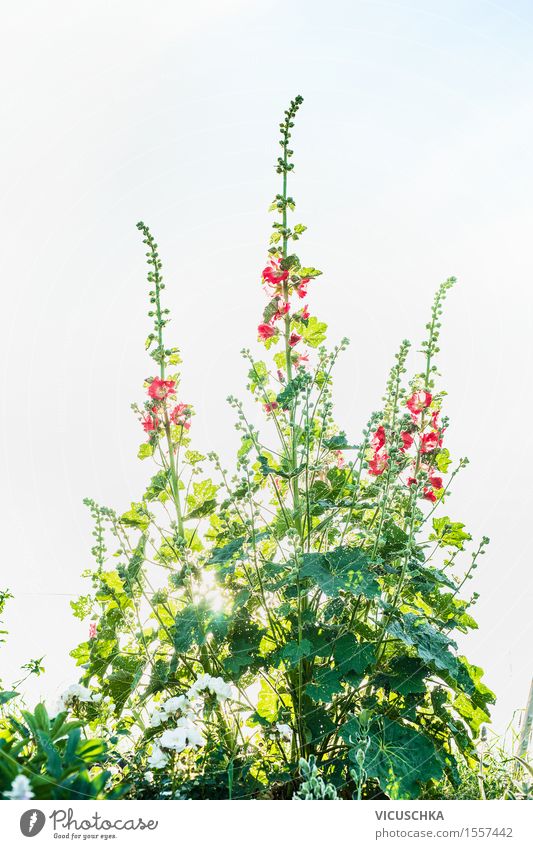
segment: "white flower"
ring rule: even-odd
[[[167,719],[167,715],[165,711],[161,711],[155,707],[150,716],[149,721],[150,726],[155,728],[160,726],[162,722]]]
[[[176,728],[165,730],[160,739],[160,745],[164,748],[171,749],[179,753],[189,747],[194,749],[205,744],[205,739],[200,730],[187,719],[180,719]]]
[[[290,726],[286,724],[280,723],[276,723],[276,729],[282,738],[283,738],[289,742],[292,740],[293,732]]]
[[[169,715],[175,714],[179,711],[186,713],[190,708],[190,701],[184,694],[176,697],[172,697],[165,701],[162,706],[164,711]]]
[[[152,754],[148,757],[147,761],[148,765],[155,769],[160,769],[164,767],[168,762],[168,758],[161,750],[158,745],[154,744],[152,750]]]
[[[100,693],[94,693],[92,697],[92,701],[95,702],[100,702],[102,699],[102,694]]]
[[[24,775],[18,774],[12,783],[11,790],[4,793],[5,798],[13,800],[28,800],[34,798],[34,794],[29,779]]]
[[[74,683],[67,688],[60,696],[58,702],[58,709],[60,712],[65,710],[74,704],[75,701],[84,702],[91,702],[95,694],[88,688],[78,683]]]
[[[212,678],[209,689],[216,695],[219,701],[222,701],[232,697],[232,685],[226,682],[220,677]]]
[[[152,783],[154,779],[154,773],[150,771],[148,771],[144,774],[144,778],[147,783]]]
[[[216,695],[219,702],[232,697],[232,686],[220,677],[214,677],[206,673],[199,676],[188,692],[188,696],[192,698],[202,691],[207,690]]]

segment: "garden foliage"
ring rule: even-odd
[[[91,734],[111,738],[114,786],[130,785],[136,797],[255,798],[309,798],[322,787],[326,798],[416,798],[429,783],[458,780],[458,762],[474,764],[475,741],[494,695],[481,681],[482,671],[458,654],[453,635],[477,627],[470,610],[475,599],[463,593],[488,540],[476,544],[447,506],[451,484],[467,459],[454,460],[445,444],[448,425],[436,362],[443,305],[454,278],[440,285],[432,307],[418,372],[407,377],[408,342],[401,344],[388,380],[381,410],[372,414],[360,438],[349,436],[334,423],[331,374],[348,341],[326,349],[326,324],[312,313],[313,290],[323,284],[320,271],[300,258],[300,240],[306,226],[293,222],[295,203],[287,188],[293,168],[291,137],[300,96],[289,105],[280,126],[279,189],[270,207],[275,217],[266,264],[256,288],[264,301],[256,330],[263,353],[242,352],[247,365],[249,401],[230,398],[240,442],[233,472],[194,441],[194,409],[180,396],[179,351],[167,343],[169,314],[158,246],[146,224],[137,224],[147,252],[151,329],[146,345],[153,369],[144,386],[144,400],[133,407],[145,436],[137,456],[152,468],[146,489],[121,513],[87,500],[95,524],[94,567],[87,572],[93,589],[73,604],[75,615],[89,619],[89,638],[71,652],[81,669],[81,697],[72,692],[66,706],[87,724]],[[263,429],[256,425],[258,409],[266,420]],[[60,713],[53,726],[69,721]]]

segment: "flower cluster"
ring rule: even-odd
[[[196,680],[186,693],[170,698],[154,707],[149,718],[149,725],[153,728],[157,728],[171,719],[174,726],[165,728],[160,737],[153,741],[152,752],[147,761],[149,766],[156,769],[164,768],[168,761],[168,757],[164,750],[180,753],[188,749],[194,750],[205,745],[206,740],[202,731],[197,724],[198,720],[195,714],[195,701],[203,694],[208,693],[214,695],[219,703],[232,697],[232,686],[220,677],[214,677],[206,673],[198,676]]]
[[[176,403],[176,381],[154,378],[149,382],[148,391],[149,400],[145,406],[145,410],[142,420],[142,425],[145,432],[151,434],[159,432],[161,428],[171,424],[179,427],[186,431],[190,430],[190,419],[192,412],[190,405],[183,403]]]
[[[269,302],[263,313],[263,322],[258,325],[258,336],[260,340],[265,341],[272,339],[276,342],[280,335],[279,322],[284,318],[288,329],[295,325],[304,325],[308,322],[310,315],[307,304],[300,306],[291,304],[292,295],[302,300],[306,297],[311,276],[302,276],[304,271],[297,266],[288,268],[284,267],[288,260],[283,260],[279,257],[272,256],[262,272],[262,286],[269,298]],[[287,344],[293,350],[302,339],[302,334],[293,329],[288,333]],[[304,354],[294,354],[293,361],[297,367],[304,364],[308,361],[308,356]]]
[[[427,390],[416,390],[405,403],[411,419],[411,426],[407,429],[400,431],[400,453],[405,454],[415,445],[417,455],[411,459],[411,472],[407,479],[407,486],[416,486],[422,482],[422,496],[433,503],[437,500],[437,493],[443,489],[443,481],[434,466],[435,455],[442,447],[444,428],[439,425],[439,408],[432,408],[433,396]],[[371,455],[368,464],[368,473],[375,477],[382,475],[389,467],[390,456],[387,450],[387,434],[384,426],[380,425],[371,437],[370,444]]]

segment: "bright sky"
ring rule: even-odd
[[[4,526],[0,584],[17,596],[5,612],[11,640],[1,652],[0,673],[8,684],[26,659],[45,654],[46,675],[33,682],[28,697],[52,696],[78,676],[67,651],[87,635],[87,625],[70,615],[69,600],[89,588],[79,574],[90,564],[91,530],[84,495],[122,510],[141,492],[149,469],[135,458],[141,434],[128,405],[142,397],[142,381],[151,369],[142,347],[148,330],[144,257],[135,223],[142,217],[156,234],[165,264],[173,337],[184,356],[183,397],[197,408],[194,430],[198,448],[218,450],[229,465],[236,440],[227,394],[244,395],[245,369],[238,350],[253,345],[263,298],[259,282],[270,224],[267,207],[278,187],[273,169],[278,122],[289,99],[299,92],[306,97],[294,136],[296,172],[291,189],[309,231],[301,245],[304,260],[326,272],[314,288],[313,309],[330,327],[332,341],[348,334],[353,342],[337,372],[337,416],[355,441],[371,410],[378,408],[388,369],[401,338],[421,339],[436,284],[453,273],[460,279],[447,307],[440,362],[451,421],[447,442],[453,455],[471,458],[446,508],[453,519],[464,521],[476,538],[486,532],[493,541],[476,575],[478,631],[460,642],[472,662],[485,667],[487,683],[499,693],[494,725],[502,731],[526,698],[531,674],[531,487],[529,453],[531,408],[533,100],[532,84],[533,9],[527,0],[500,2],[315,0],[179,2],[124,0],[79,4],[26,0],[3,15],[0,54],[2,279],[6,290],[0,322],[3,479],[1,512]]]

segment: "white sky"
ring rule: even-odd
[[[302,258],[326,272],[313,288],[312,310],[329,323],[331,341],[348,334],[353,342],[337,372],[337,417],[354,440],[379,400],[394,353],[402,337],[420,341],[434,289],[450,273],[460,278],[446,311],[440,364],[452,423],[447,443],[455,456],[468,455],[472,463],[459,480],[446,510],[478,536],[486,532],[493,541],[476,575],[478,631],[460,643],[471,661],[486,668],[486,682],[499,693],[494,725],[502,731],[526,697],[531,673],[531,504],[530,421],[533,126],[532,70],[533,10],[527,0],[510,2],[295,0],[264,2],[138,2],[27,2],[4,5],[0,41],[1,278],[4,288],[1,322],[2,490],[3,545],[0,584],[17,595],[6,611],[10,642],[0,653],[0,671],[7,684],[27,658],[45,654],[46,675],[33,683],[29,694],[51,696],[78,676],[67,651],[87,635],[87,625],[71,617],[69,599],[90,587],[79,575],[90,563],[90,521],[81,499],[87,495],[121,510],[141,492],[149,469],[134,456],[141,437],[129,403],[142,397],[142,381],[151,369],[142,347],[148,329],[143,251],[135,225],[141,217],[155,232],[164,258],[173,337],[184,355],[183,397],[196,406],[194,433],[198,448],[218,450],[230,462],[237,438],[225,399],[230,392],[244,396],[245,368],[238,351],[253,344],[263,298],[258,282],[271,222],[266,209],[276,190],[277,125],[288,100],[298,92],[306,96],[294,137],[296,172],[291,189],[309,231],[301,245]]]

